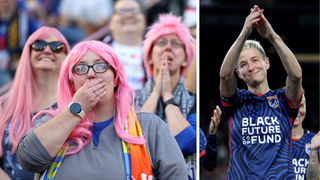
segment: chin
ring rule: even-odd
[[[297,120],[294,121],[294,126],[300,125],[302,123],[302,119],[303,118],[299,117],[295,119]]]
[[[55,69],[51,67],[53,66],[42,66],[44,67],[40,67],[39,69],[45,71],[49,71]]]
[[[293,127],[295,127],[299,125],[300,123],[301,122],[297,123],[296,120],[293,125]]]

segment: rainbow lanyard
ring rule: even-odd
[[[52,163],[49,168],[49,169],[46,170],[42,176],[41,176],[39,180],[54,180],[54,179],[59,168],[63,160],[64,160],[65,154],[69,145],[68,143],[65,147],[65,148],[60,149],[60,150]]]
[[[53,162],[50,166],[40,178],[39,180],[54,180],[55,177],[58,170],[61,165],[62,161],[64,160],[65,154],[68,148],[69,144],[67,144],[65,148],[60,150],[55,158]],[[125,162],[126,176],[126,180],[131,180],[131,161],[130,144],[126,142],[123,140],[121,140],[122,144],[123,153]],[[141,127],[138,121],[136,121],[135,126],[135,128],[140,136],[144,135],[143,134],[141,128]],[[127,119],[125,122],[125,130],[129,135],[129,124]]]

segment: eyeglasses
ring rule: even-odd
[[[124,9],[126,8],[122,8],[118,9],[114,9],[114,14],[123,15],[127,12],[128,12],[133,15],[137,14],[141,12],[141,9],[139,8],[132,8]]]
[[[53,42],[47,43],[46,41],[40,40],[36,40],[31,46],[32,49],[36,51],[42,51],[47,47],[45,46],[49,45],[51,50],[55,53],[59,53],[63,52],[64,48],[64,44],[61,42]]]
[[[183,47],[184,44],[180,41],[176,39],[171,39],[170,41],[168,39],[162,38],[160,39],[153,44],[156,45],[157,45],[162,47],[167,45],[168,41],[170,42],[170,45],[174,48],[179,48]]]
[[[110,65],[109,63],[103,62],[99,62],[101,63],[97,63],[90,66],[85,64],[80,64],[76,65],[73,67],[73,71],[78,75],[83,75],[87,73],[88,73],[90,67],[92,68],[94,72],[98,73],[102,73],[106,72]]]

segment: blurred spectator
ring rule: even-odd
[[[111,46],[117,53],[124,67],[130,86],[135,90],[142,89],[146,80],[146,75],[145,70],[143,65],[142,54],[142,44],[145,31],[146,27],[146,19],[142,11],[141,3],[137,0],[116,0],[114,6],[114,12],[110,20],[109,26],[111,34],[105,37],[103,41]]]
[[[30,18],[35,18],[39,20],[42,24],[46,24],[46,12],[44,8],[39,0],[24,0],[25,6],[27,11]]]
[[[1,86],[9,81],[13,78],[15,71],[18,65],[22,50],[29,35],[33,33],[41,24],[35,19],[30,19],[23,2],[16,0],[1,0],[0,3],[0,78],[0,86]]]
[[[70,0],[61,0],[59,7],[59,27],[61,31],[66,37],[71,45],[76,42],[88,35],[91,34],[104,25],[108,22],[112,14],[113,0],[89,0],[91,1],[83,0],[76,0],[78,1]]]
[[[185,10],[187,0],[141,0],[143,4],[145,15],[146,13],[147,21],[147,26],[149,26],[157,20],[159,19],[159,14],[170,13],[177,16],[183,16],[184,8]]]
[[[188,0],[187,6],[184,11],[183,16],[183,22],[190,30],[191,35],[195,38],[195,44],[196,46],[197,20],[197,1],[195,0]],[[189,91],[195,94],[196,94],[197,85],[196,78],[197,78],[196,74],[197,64],[196,57],[195,57],[191,64],[190,68],[187,70],[186,77],[185,75],[186,86],[188,90]]]
[[[188,28],[189,26],[190,32],[191,30],[191,34],[195,39],[196,37],[196,33],[197,33],[196,29],[197,23],[197,1],[195,0],[188,0],[187,5],[185,8],[183,12],[183,22]]]
[[[59,19],[59,14],[58,9],[60,2],[60,0],[25,0],[25,3],[30,17],[34,17],[40,20],[42,24],[49,25],[47,26],[55,27],[58,25]]]

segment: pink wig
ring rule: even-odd
[[[74,46],[66,58],[61,68],[59,81],[58,84],[58,108],[57,112],[51,111],[43,111],[36,116],[38,116],[43,113],[47,112],[55,115],[65,109],[72,100],[75,93],[72,83],[74,80],[74,76],[72,68],[75,65],[82,59],[86,52],[90,50],[96,54],[105,61],[111,65],[115,73],[115,79],[118,84],[115,90],[115,97],[116,101],[115,104],[117,111],[115,119],[115,128],[118,136],[128,143],[139,144],[144,144],[146,140],[142,137],[134,137],[127,134],[124,129],[126,119],[129,111],[133,112],[133,107],[134,92],[129,86],[123,66],[116,53],[111,47],[101,42],[92,40],[90,41],[83,41]],[[91,110],[72,131],[63,147],[64,147],[68,141],[70,145],[67,154],[74,154],[80,151],[91,140],[92,136],[90,129],[92,127],[95,116]],[[133,121],[128,123],[134,123]]]
[[[196,50],[196,48],[194,44],[194,38],[191,36],[190,31],[185,25],[181,23],[181,17],[177,17],[171,14],[171,13],[169,14],[163,14],[159,16],[159,21],[155,23],[147,29],[149,29],[149,30],[146,35],[143,47],[143,54],[144,66],[145,66],[148,78],[152,77],[153,75],[153,69],[152,65],[148,62],[148,58],[151,52],[150,51],[152,50],[154,41],[161,37],[161,36],[169,34],[176,34],[180,40],[184,43],[186,55],[188,60],[188,65],[184,67],[182,67],[180,74],[183,78],[184,77],[186,72],[195,56]]]
[[[6,126],[11,122],[9,133],[12,144],[12,148],[11,153],[14,154],[19,140],[30,130],[32,126],[31,119],[33,115],[33,111],[34,105],[37,101],[40,93],[36,81],[36,77],[33,72],[30,59],[31,51],[30,46],[37,40],[44,40],[53,34],[57,37],[59,41],[65,44],[65,53],[67,54],[70,50],[69,44],[65,38],[57,29],[45,26],[40,28],[31,35],[28,39],[23,49],[13,83],[13,85],[9,92],[0,97],[0,104],[4,107],[0,111],[0,140],[2,140]],[[3,154],[2,149],[2,143],[0,143],[0,158]]]

